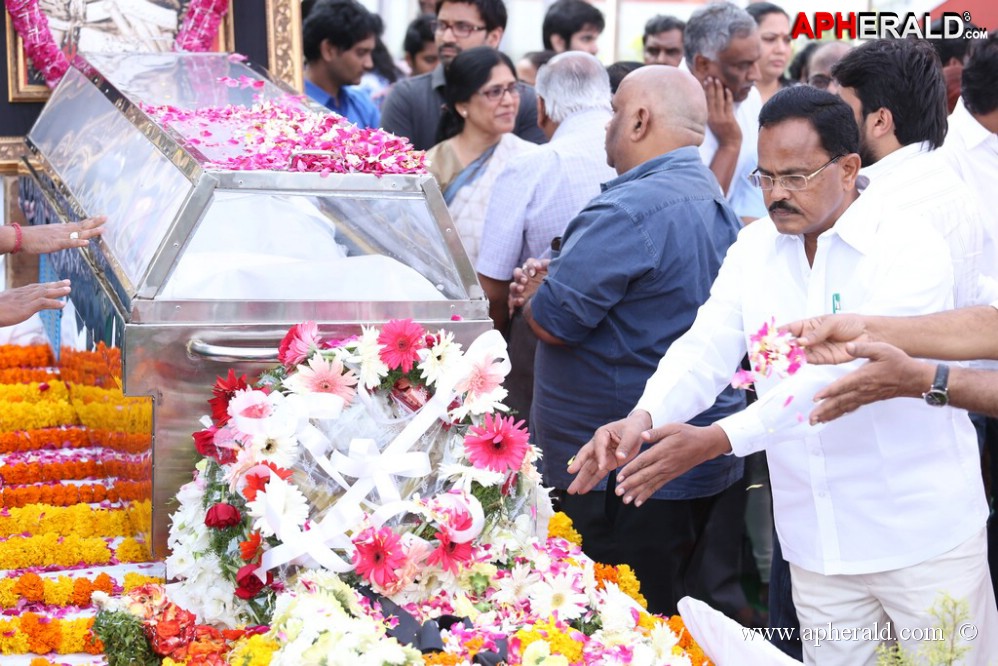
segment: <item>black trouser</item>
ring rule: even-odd
[[[572,518],[575,527],[582,535],[584,552],[595,561],[615,565],[626,563],[634,569],[651,612],[669,615],[675,614],[678,600],[687,595],[696,596],[729,615],[747,605],[739,580],[741,565],[744,501],[744,487],[741,481],[715,496],[686,500],[649,500],[639,507],[624,503],[613,491],[615,474],[611,474],[607,492],[593,492],[583,495],[562,495],[561,509]]]

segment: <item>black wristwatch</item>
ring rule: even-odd
[[[949,367],[945,364],[938,364],[933,382],[929,390],[921,396],[929,406],[940,407],[947,405],[949,401],[948,390]]]

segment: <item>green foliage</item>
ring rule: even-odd
[[[957,600],[944,593],[928,611],[936,621],[932,630],[938,629],[942,640],[926,640],[913,652],[905,650],[898,645],[888,647],[881,645],[877,651],[877,666],[958,666],[970,650],[970,646],[962,643],[960,630],[970,619],[969,603],[965,600]]]
[[[108,666],[160,666],[161,658],[153,652],[144,632],[141,619],[123,611],[101,611],[96,617],[92,630],[108,648],[106,655]]]

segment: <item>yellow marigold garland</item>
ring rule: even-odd
[[[520,640],[521,654],[525,651],[530,644],[536,641],[547,641],[552,654],[559,654],[567,658],[570,663],[578,663],[582,661],[584,646],[583,642],[575,638],[577,631],[559,625],[552,617],[547,620],[539,622],[530,627],[522,628],[515,633],[515,637]]]
[[[65,401],[69,401],[69,389],[63,381],[53,380],[39,383],[17,384],[0,384],[0,401],[11,402],[27,402],[31,403]]]
[[[90,606],[92,592],[98,590],[110,593],[119,588],[125,592],[146,584],[163,584],[164,578],[131,572],[125,574],[123,581],[119,582],[106,574],[101,574],[92,579],[85,577],[76,578],[64,575],[51,578],[44,578],[32,572],[21,575],[0,579],[0,608],[8,609],[16,607],[22,599],[29,602],[40,602],[50,606]]]
[[[100,654],[104,648],[92,639],[90,631],[94,618],[59,619],[47,619],[33,613],[25,613],[18,617],[0,619],[0,654],[46,654],[53,652],[60,654],[72,654],[77,653]]]
[[[28,430],[67,425],[75,425],[79,423],[76,410],[72,405],[65,401],[17,402],[5,401],[0,403],[0,431],[7,431]]]
[[[117,547],[109,546],[104,538],[69,536],[62,538],[54,534],[44,534],[36,536],[20,536],[12,537],[0,542],[0,569],[18,570],[30,567],[49,566],[69,567],[82,563],[89,565],[98,565],[109,564],[115,558],[121,562],[142,562],[150,560],[150,553],[147,545],[131,537],[125,538]]]
[[[234,666],[268,666],[271,662],[273,653],[280,647],[277,642],[259,633],[239,640],[228,655],[228,663]]]
[[[573,522],[569,516],[563,512],[556,512],[551,518],[548,525],[548,538],[562,538],[572,543],[581,547],[582,543],[582,538],[579,532],[574,529]]]
[[[125,507],[112,509],[93,508],[87,504],[78,504],[67,507],[55,507],[42,504],[34,504],[8,510],[7,515],[0,515],[0,538],[27,533],[37,536],[50,533],[64,536],[103,537],[132,536],[147,532],[151,523],[151,501],[133,503]]]

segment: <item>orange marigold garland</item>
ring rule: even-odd
[[[22,507],[29,504],[43,504],[60,507],[69,506],[80,503],[122,502],[151,499],[151,481],[119,481],[108,486],[100,483],[79,485],[65,484],[10,486],[0,489],[0,508]]]

